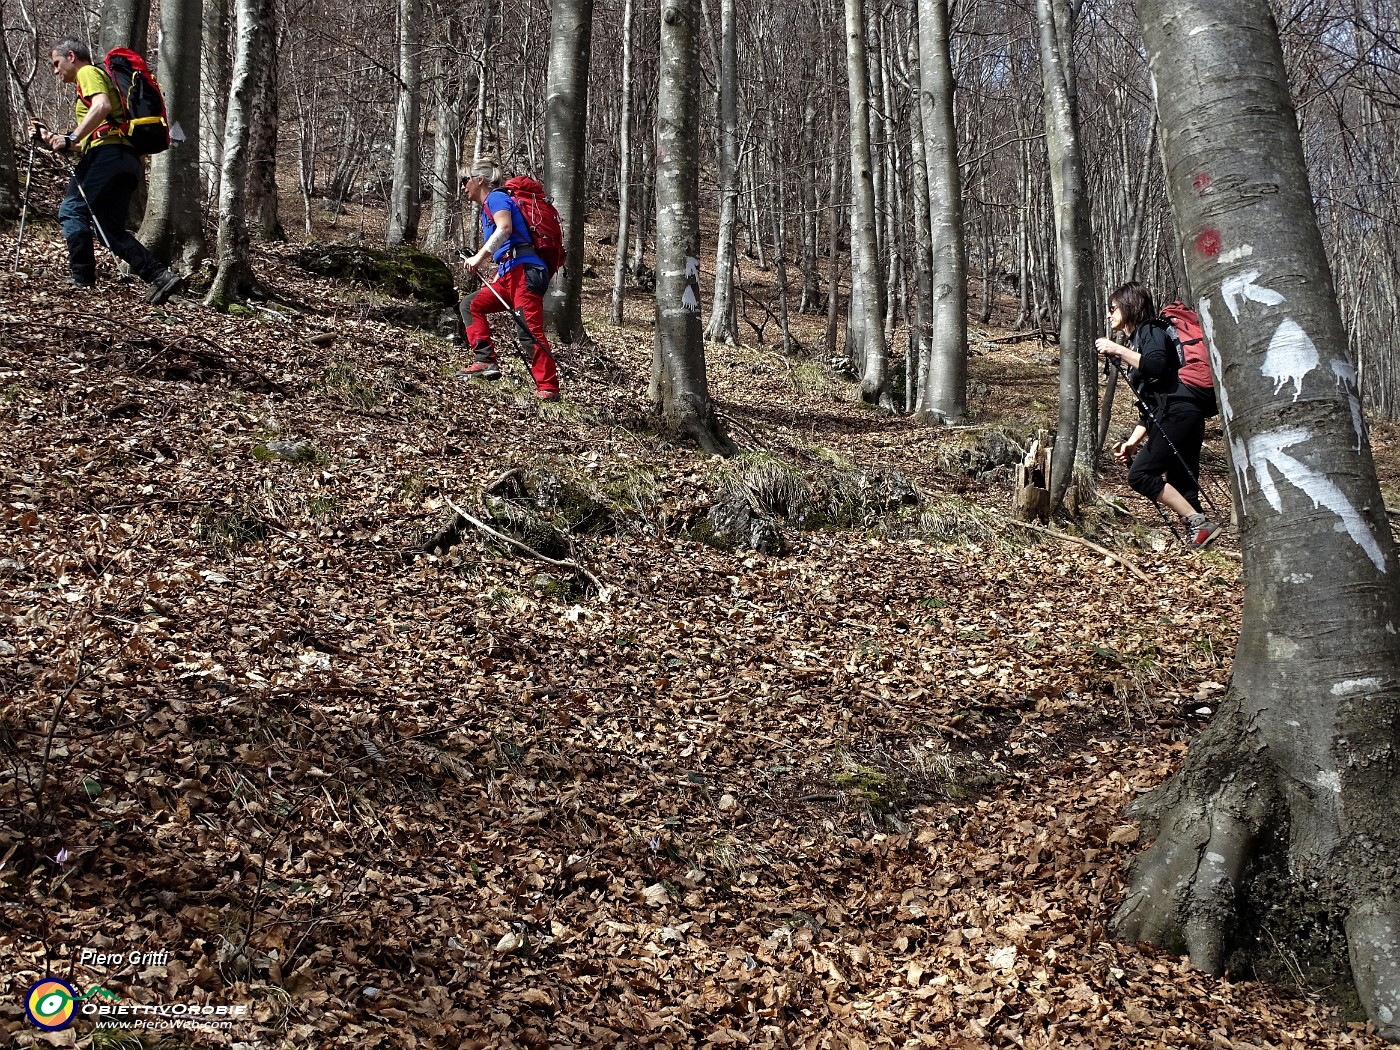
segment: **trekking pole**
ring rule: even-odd
[[[32,173],[38,135],[37,125],[34,132],[30,137],[25,180],[25,188],[17,237],[16,251],[13,272],[18,273],[20,260],[32,182]]]
[[[1146,415],[1175,456],[1187,475],[1196,486],[1198,494],[1204,497],[1212,512],[1219,518],[1219,511],[1209,493],[1203,489],[1197,476],[1191,469],[1188,463],[1167,434],[1156,414],[1138,394],[1129,381],[1129,389],[1133,396],[1135,406]],[[1110,358],[1117,374],[1127,382],[1127,378],[1118,359]]]

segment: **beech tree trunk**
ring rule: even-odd
[[[11,132],[12,123],[8,69],[8,58],[3,33],[0,33],[0,133],[0,170],[0,220],[10,220],[18,218],[22,203],[22,193],[28,189],[20,185],[19,161]],[[27,167],[28,144],[25,144],[25,155]],[[2,266],[5,260],[0,260]]]
[[[852,202],[851,237],[853,266],[850,328],[860,342],[861,396],[868,403],[878,403],[887,388],[888,374],[881,305],[884,299],[881,272],[877,256],[877,236],[873,171],[871,158],[870,111],[865,22],[862,0],[845,0],[850,137],[851,187]]]
[[[421,209],[419,143],[421,73],[421,0],[399,0],[399,52],[389,218],[386,239],[390,246],[416,241]]]
[[[735,451],[710,401],[700,316],[699,283],[699,130],[700,114],[698,80],[699,0],[663,0],[661,10],[656,181],[656,348],[653,360],[651,392],[655,407],[669,432],[692,439],[710,454],[728,455]]]
[[[137,237],[155,254],[185,274],[197,269],[207,255],[200,192],[201,92],[201,26],[199,5],[168,3],[161,7],[161,46],[158,57],[158,78],[162,86],[171,126],[183,132],[184,141],[173,141],[170,149],[152,158],[146,212]]]
[[[448,260],[461,238],[459,181],[457,175],[459,147],[463,125],[459,109],[467,93],[460,75],[461,34],[451,8],[446,4],[433,4],[430,10],[441,31],[435,63],[434,93],[434,141],[431,184],[431,211],[423,239],[423,249]]]
[[[252,115],[250,119],[246,192],[250,231],[263,241],[280,241],[286,238],[280,221],[277,178],[278,144],[280,120],[279,80],[276,44],[277,34],[274,26],[260,40],[260,50],[254,58],[255,77],[252,95]],[[275,18],[275,7],[271,17]]]
[[[1097,373],[1092,352],[1098,294],[1092,275],[1092,257],[1087,198],[1074,92],[1073,20],[1079,1],[1049,0],[1037,0],[1047,147],[1050,159],[1050,179],[1054,207],[1060,299],[1060,405],[1050,493],[1052,511],[1061,509],[1072,485],[1091,485],[1097,427]],[[1094,391],[1087,404],[1089,439],[1080,433],[1086,410],[1085,389]]]
[[[274,32],[274,0],[236,0],[237,42],[232,81],[226,111],[225,136],[218,217],[218,267],[205,301],[206,305],[220,309],[245,296],[255,283],[250,261],[248,227],[245,215],[247,202],[245,162],[250,146],[250,125],[257,72],[255,64]]]
[[[148,29],[150,17],[150,0],[104,0],[101,6],[98,53],[93,56],[96,64],[102,65],[102,56],[115,47],[128,48],[145,57],[148,46]]]
[[[738,57],[735,0],[721,0],[721,34],[718,75],[719,103],[718,121],[719,217],[715,270],[715,285],[710,316],[705,333],[705,339],[732,344],[737,341],[734,294],[735,251],[740,189],[738,107]]]
[[[228,92],[222,87],[231,80],[231,65],[228,36],[229,0],[203,0],[203,28],[201,85],[208,85],[201,92],[201,134],[198,141],[205,199],[214,202],[219,200],[225,130],[225,116]]]
[[[931,337],[918,399],[918,415],[952,424],[963,422],[967,413],[967,303],[962,194],[954,113],[954,84],[950,56],[948,0],[918,0],[918,25],[921,70],[919,102],[925,138],[931,237]]]
[[[1130,868],[1128,896],[1113,921],[1118,937],[1186,950],[1199,968],[1220,971],[1243,894],[1260,892],[1245,872],[1271,868],[1282,880],[1257,907],[1299,902],[1328,909],[1344,926],[1356,991],[1383,1037],[1400,1042],[1400,750],[1400,572],[1363,422],[1352,364],[1318,225],[1277,31],[1266,0],[1138,0],[1152,76],[1173,90],[1157,92],[1171,204],[1215,367],[1222,420],[1233,457],[1242,509],[1245,585],[1243,620],[1229,691],[1209,725],[1192,744],[1181,771],[1131,809],[1156,841]]]
[[[626,260],[631,206],[632,90],[633,0],[624,0],[624,9],[622,17],[621,106],[619,121],[619,164],[618,223],[614,251],[614,268],[610,320],[613,325],[621,325],[623,320]]]
[[[586,146],[588,86],[593,20],[593,0],[552,0],[547,95],[545,107],[545,182],[558,210],[568,258],[567,268],[555,275],[545,300],[545,312],[551,334],[562,344],[584,345],[589,342],[581,314],[582,281],[585,262],[586,179],[584,169]]]

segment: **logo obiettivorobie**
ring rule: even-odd
[[[51,976],[46,976],[31,986],[26,997],[26,1013],[29,1020],[37,1028],[48,1031],[57,1031],[67,1028],[74,1020],[78,996],[72,985],[62,979]]]

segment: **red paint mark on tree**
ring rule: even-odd
[[[1221,239],[1219,233],[1214,229],[1206,229],[1196,237],[1195,242],[1196,249],[1203,255],[1212,258],[1219,254],[1221,247]]]
[[[1198,193],[1204,193],[1211,183],[1211,177],[1207,172],[1202,172],[1196,176],[1193,182],[1194,187]]]

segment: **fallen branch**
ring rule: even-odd
[[[1145,583],[1152,583],[1151,579],[1136,565],[1122,556],[1102,546],[1085,539],[1068,535],[1048,528],[1020,521],[1013,521],[1016,526],[1050,536],[1064,542],[1081,546],[1090,549],[1121,565]]]
[[[595,575],[576,561],[554,559],[544,555],[518,540],[495,529],[469,514],[447,498],[447,504],[459,518],[485,534],[509,545],[535,559],[557,567],[569,569],[587,579],[594,587],[602,598],[606,598],[610,592]]]

